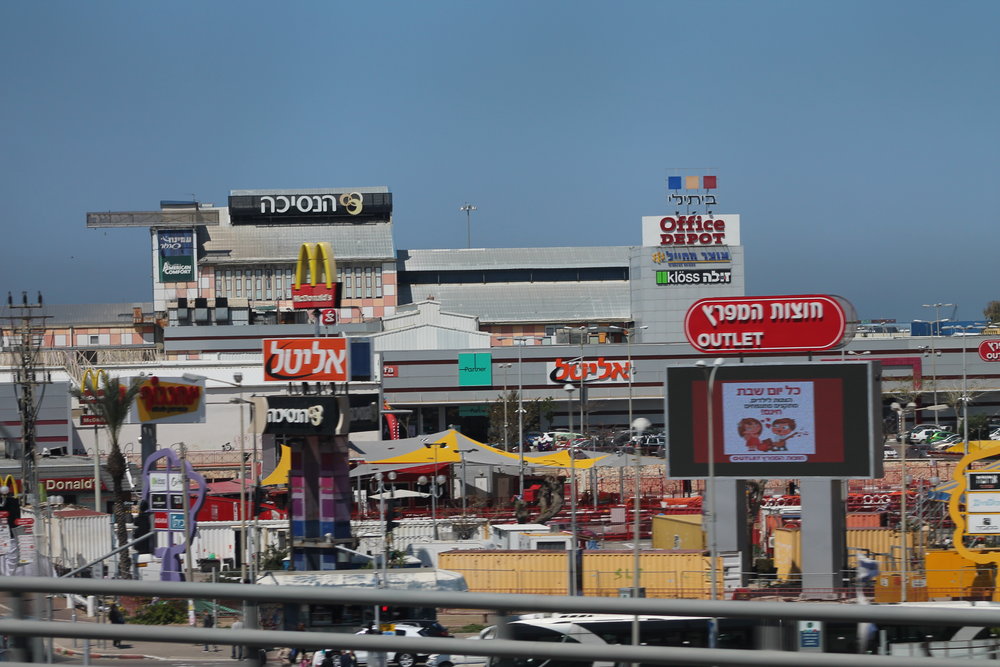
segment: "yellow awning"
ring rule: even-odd
[[[291,450],[289,446],[285,445],[280,445],[280,456],[279,461],[276,467],[261,483],[263,485],[268,485],[287,484],[288,482],[291,464]]]
[[[476,441],[453,430],[449,430],[435,440],[426,442],[429,445],[396,456],[364,461],[369,464],[394,465],[420,465],[448,463],[461,463],[462,455],[459,450],[474,447],[509,461],[511,465],[518,465],[520,457],[517,453],[508,452]],[[591,468],[608,455],[591,458],[578,458],[574,463],[571,459],[569,449],[541,454],[524,454],[525,466],[540,466],[583,470]],[[281,456],[277,466],[261,483],[265,485],[287,484],[291,463],[291,450],[287,445],[281,445]]]

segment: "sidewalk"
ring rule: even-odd
[[[91,659],[152,660],[181,660],[193,662],[206,661],[214,662],[231,661],[235,666],[242,663],[231,658],[231,646],[221,644],[214,650],[205,651],[203,644],[195,644],[147,641],[123,641],[123,646],[119,648],[113,646],[112,640],[91,640],[90,653]],[[81,658],[84,654],[84,639],[55,638],[54,643],[54,654]],[[54,620],[72,622],[72,609],[54,609]],[[268,655],[268,664],[279,664],[278,651],[270,651]],[[95,622],[95,619],[86,616],[78,611],[75,622]]]

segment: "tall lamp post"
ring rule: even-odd
[[[635,332],[647,329],[645,325],[637,327],[626,328],[610,325],[607,329],[622,332],[626,339],[627,349],[628,385],[628,423],[632,428],[633,424],[633,383],[635,371],[632,361],[631,344],[632,338]]]
[[[577,494],[576,471],[575,461],[579,450],[579,445],[571,445],[567,451],[570,457],[571,479],[571,539],[570,582],[569,593],[572,597],[578,595],[578,574],[577,567],[578,563],[577,520]]]
[[[471,249],[471,212],[476,211],[477,207],[474,205],[467,203],[458,209],[466,213],[467,219],[467,241],[468,243],[467,247]]]
[[[523,497],[524,491],[524,471],[525,467],[524,456],[524,431],[523,417],[524,413],[523,402],[523,362],[522,349],[527,340],[541,340],[537,337],[527,336],[517,336],[515,337],[499,337],[498,340],[511,340],[518,347],[518,406],[517,410],[518,416],[518,444],[517,448],[519,461],[519,472],[518,476],[519,484],[519,497]]]
[[[507,370],[511,368],[512,363],[501,363],[497,366],[503,371],[503,436],[502,438],[504,451],[509,451],[508,432],[508,413]]]
[[[634,508],[633,543],[633,583],[632,598],[640,597],[640,533],[640,502],[641,448],[637,443],[634,451],[635,461],[635,468],[634,475],[635,479]],[[630,423],[631,428],[635,430],[641,438],[642,433],[650,427],[651,423],[648,419],[641,417]],[[638,613],[633,617],[632,632],[632,645],[640,646],[640,626]],[[635,663],[635,667],[639,665]]]
[[[931,351],[933,386],[933,403],[937,405],[936,365],[935,342],[935,337],[940,334],[940,307],[954,307],[953,303],[934,303],[932,304],[922,304],[922,307],[929,308],[934,308],[935,314],[935,319],[931,329]],[[935,425],[939,425],[939,418],[938,413],[936,410],[934,414],[935,421]]]
[[[956,325],[954,328],[962,331],[962,360],[963,364],[962,377],[962,394],[961,399],[963,406],[962,423],[963,421],[963,445],[964,455],[968,455],[969,451],[968,406],[970,398],[967,385],[967,349],[966,340],[969,330],[980,330],[985,326],[981,323],[975,323],[970,325]]]
[[[433,450],[434,473],[429,479],[423,475],[418,479],[418,483],[422,485],[428,483],[430,486],[432,517],[432,533],[435,540],[439,540],[439,533],[437,521],[437,498],[440,493],[441,485],[448,480],[442,475],[437,474],[438,466],[438,449],[441,447],[447,447],[447,443],[434,443],[423,440],[422,445]]]
[[[577,551],[576,536],[576,496],[575,473],[575,452],[572,446],[568,450],[571,461],[571,543],[570,564],[569,568],[570,576],[570,585],[569,587],[570,595],[576,595],[576,555]],[[572,395],[575,390],[575,386],[570,383],[565,383],[564,388],[567,394],[568,416],[569,431],[572,432],[572,414],[573,410],[572,399]]]
[[[714,404],[714,385],[717,372],[724,363],[724,358],[716,358],[712,365],[710,370],[703,360],[699,360],[696,365],[702,367],[707,373],[707,446],[708,500],[708,506],[710,525],[710,542],[709,547],[710,561],[710,599],[718,600],[717,545],[716,486],[715,481]],[[717,627],[713,620],[710,641],[710,647],[715,647],[717,635]]]
[[[903,406],[897,402],[893,402],[890,407],[898,414],[898,437],[903,442],[900,459],[901,483],[900,508],[901,558],[900,560],[901,592],[900,602],[907,602],[908,570],[908,529],[906,516],[907,508],[907,489],[906,474],[907,444],[904,440],[906,413],[915,411],[917,407],[914,402],[910,402]]]

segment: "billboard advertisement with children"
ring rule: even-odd
[[[722,365],[716,366],[667,368],[666,409],[670,477],[678,478],[708,477],[709,453],[713,454],[714,476],[727,478],[784,477],[866,478],[880,475],[882,458],[878,430],[880,423],[880,369],[877,362]]]

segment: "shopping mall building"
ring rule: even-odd
[[[455,424],[472,437],[486,439],[485,407],[503,393],[521,387],[524,400],[552,399],[551,427],[590,430],[624,428],[630,417],[646,416],[655,425],[663,425],[664,369],[669,365],[690,365],[705,356],[686,341],[683,321],[690,306],[701,298],[745,295],[745,267],[739,215],[715,215],[716,190],[703,188],[672,193],[655,215],[621,223],[623,245],[609,247],[400,249],[395,244],[393,195],[386,187],[232,191],[226,206],[185,202],[161,202],[159,210],[87,213],[88,228],[146,227],[150,230],[151,303],[79,307],[45,306],[45,362],[55,383],[69,383],[69,375],[58,368],[100,367],[120,376],[196,374],[207,378],[208,407],[206,423],[163,426],[158,436],[161,443],[184,441],[192,451],[214,451],[248,435],[235,398],[284,393],[302,388],[263,381],[262,340],[336,335],[369,340],[375,361],[371,376],[333,388],[352,395],[352,417],[370,439],[380,437],[380,411],[394,410],[412,433],[434,432]],[[813,354],[728,354],[727,364],[786,361],[880,360],[887,385],[897,384],[929,406],[964,385],[981,396],[971,409],[995,413],[996,366],[976,355],[979,338],[880,334],[855,338],[842,349]],[[48,422],[65,446],[78,450],[90,448],[95,430],[78,425],[78,405],[59,406]],[[319,310],[296,308],[292,287],[303,282],[322,284],[328,276],[339,285],[338,302]],[[304,244],[329,244],[329,276],[323,275],[323,259],[300,261]],[[3,416],[9,438],[17,438],[16,408]],[[138,426],[127,426],[122,440],[138,441]],[[956,421],[952,410],[938,413],[944,423]],[[583,402],[579,390],[581,373],[587,375]]]

